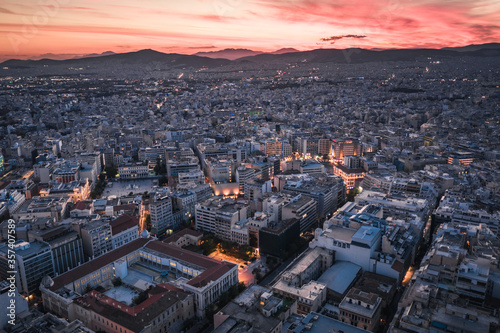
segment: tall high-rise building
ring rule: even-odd
[[[346,156],[361,156],[361,145],[357,139],[347,139],[345,140],[339,139],[337,140],[333,140],[333,151],[335,159],[342,159]]]
[[[11,271],[15,272],[16,278],[16,285],[20,293],[27,295],[34,293],[38,288],[43,277],[47,275],[54,277],[54,264],[53,257],[50,245],[45,242],[36,241],[29,243],[22,240],[17,240],[13,246],[14,250],[11,250],[9,245],[0,246],[0,280],[4,280],[10,277]],[[11,252],[9,251],[14,251],[15,261],[15,266],[11,265]]]
[[[277,155],[282,157],[286,157],[291,155],[292,153],[292,146],[285,140],[271,141],[267,141],[266,139],[265,144],[265,151],[266,156],[272,156]]]
[[[82,241],[78,234],[78,232],[66,226],[60,226],[48,229],[37,229],[29,231],[28,236],[30,242],[37,240],[47,242],[51,248],[54,261],[54,269],[56,274],[61,274],[82,264],[85,262]]]
[[[159,236],[165,233],[167,229],[172,228],[173,224],[173,211],[172,198],[168,194],[164,193],[156,193],[152,198],[150,205],[151,229],[152,234]]]
[[[313,226],[317,219],[317,205],[316,201],[312,198],[299,194],[290,200],[282,209],[283,219],[288,220],[294,218],[299,220],[300,230],[301,233],[306,231]]]
[[[331,155],[332,153],[332,145],[333,143],[331,139],[322,138],[324,139],[318,139],[318,155],[322,156],[326,154],[327,155]]]
[[[111,225],[106,221],[96,220],[85,224],[76,226],[77,230],[78,231],[83,242],[83,247],[84,253],[87,259],[90,259],[98,257],[112,250],[113,250],[112,236]]]

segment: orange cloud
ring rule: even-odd
[[[98,53],[109,50],[120,52],[149,48],[191,53],[209,48],[241,47],[267,51],[284,47],[294,47],[298,49],[308,49],[333,43],[339,47],[395,48],[440,47],[493,42],[500,42],[500,4],[495,1],[452,0],[444,2],[440,0],[384,0],[378,1],[348,0],[226,0],[145,1],[127,5],[118,5],[112,0],[91,1],[73,0],[62,6],[53,7],[49,4],[28,6],[12,0],[5,0],[0,9],[0,42],[3,47],[0,52],[1,59],[13,54],[20,56],[53,53]],[[34,19],[44,11],[51,10],[51,14],[41,20]],[[22,37],[22,44],[18,38],[16,49],[12,44],[12,36]]]

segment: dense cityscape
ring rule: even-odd
[[[377,55],[377,51],[349,50],[282,51],[230,60],[213,57],[167,55],[150,50],[74,60],[5,61],[0,70],[0,302],[7,311],[0,319],[0,332],[121,332],[233,332],[277,333],[370,332],[500,332],[500,59],[498,45],[486,45],[473,50],[396,50]]]

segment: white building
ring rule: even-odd
[[[195,171],[183,172],[179,172],[178,175],[178,184],[186,184],[190,183],[199,184],[204,184],[205,182],[205,177],[202,171],[198,170],[193,170]]]
[[[362,267],[363,271],[368,271],[390,277],[400,281],[402,276],[401,274],[404,267],[403,263],[396,259],[394,255],[382,253],[381,248],[382,233],[379,228],[367,226],[361,226],[358,230],[334,225],[329,226],[331,227],[324,230],[320,229],[316,229],[315,234],[315,238],[310,244],[310,248],[321,247],[335,251],[335,259],[341,261],[347,261],[353,263]]]
[[[232,199],[224,199],[218,195],[218,197],[214,197],[196,205],[195,211],[196,221],[196,229],[211,232],[215,234],[222,239],[231,241],[232,237],[231,227],[236,223],[247,218],[248,210],[247,204],[239,203]]]
[[[61,317],[70,318],[74,317],[75,305],[72,301],[86,293],[87,284],[93,287],[110,283],[112,279],[118,276],[125,281],[134,263],[141,263],[141,266],[151,267],[151,271],[166,272],[177,277],[172,283],[177,287],[193,294],[194,298],[196,315],[202,319],[209,305],[217,301],[220,295],[238,282],[238,266],[232,263],[213,259],[160,241],[151,241],[142,237],[103,256],[97,260],[91,261],[53,279],[45,279],[40,286],[45,309]],[[150,276],[150,283],[155,284],[154,276]]]
[[[127,215],[122,215],[117,218],[109,222],[111,229],[112,234],[111,239],[112,239],[113,249],[120,247],[138,238],[139,236],[139,221],[136,217]]]
[[[172,228],[173,224],[173,208],[172,199],[170,195],[165,192],[160,193],[156,193],[152,194],[150,204],[151,231],[153,235],[159,236],[165,233],[167,229]]]
[[[144,178],[149,176],[149,164],[138,163],[136,164],[132,164],[122,165],[118,167],[118,170],[119,178],[124,179]]]

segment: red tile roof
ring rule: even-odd
[[[149,239],[139,238],[123,246],[86,263],[75,268],[53,279],[54,283],[50,290],[55,291],[99,269],[104,266],[121,258],[132,252],[142,248],[146,243],[150,241]]]
[[[228,262],[223,262],[171,245],[158,241],[150,241],[149,239],[139,238],[121,247],[84,264],[59,276],[54,279],[54,285],[49,289],[55,291],[99,269],[104,266],[113,262],[143,247],[192,264],[196,265],[205,269],[201,274],[188,282],[188,284],[197,287],[202,287],[206,285],[211,281],[215,281],[232,269],[238,265]]]
[[[83,210],[90,209],[91,203],[90,201],[79,201],[70,209],[73,210]]]
[[[215,281],[232,269],[238,265],[228,262],[221,262],[217,260],[171,245],[158,241],[153,241],[144,246],[147,248],[162,253],[171,257],[185,261],[196,265],[205,268],[205,271],[193,279],[188,282],[188,284],[197,287],[202,287],[206,285],[211,281]]]
[[[207,285],[209,282],[217,280],[236,266],[235,264],[227,262],[220,262],[220,266],[212,267],[208,269],[201,274],[196,277],[188,282],[187,284],[198,288]]]
[[[4,181],[0,182],[0,190],[1,190],[7,187],[11,182],[12,181],[7,181],[3,182]]]
[[[120,216],[114,220],[110,221],[109,223],[111,227],[113,236],[123,231],[138,225],[139,221],[140,220],[136,217],[125,214]]]
[[[191,251],[185,250],[181,248],[168,244],[164,243],[160,241],[152,241],[144,247],[161,253],[162,253],[171,257],[185,261],[196,265],[205,268],[209,268],[215,266],[220,265],[220,261],[205,256]]]
[[[198,237],[203,236],[203,233],[198,231],[186,228],[170,236],[163,240],[163,242],[168,244],[173,242],[177,242],[179,239],[185,235],[191,235],[195,237]]]
[[[188,295],[187,293],[178,289],[172,291],[168,285],[165,289],[162,285],[158,285],[149,291],[149,297],[141,303],[133,307],[128,306],[122,303],[100,293],[94,290],[82,297],[76,298],[74,301],[77,305],[90,310],[125,328],[134,332],[140,332],[157,317],[178,302],[185,299]]]

